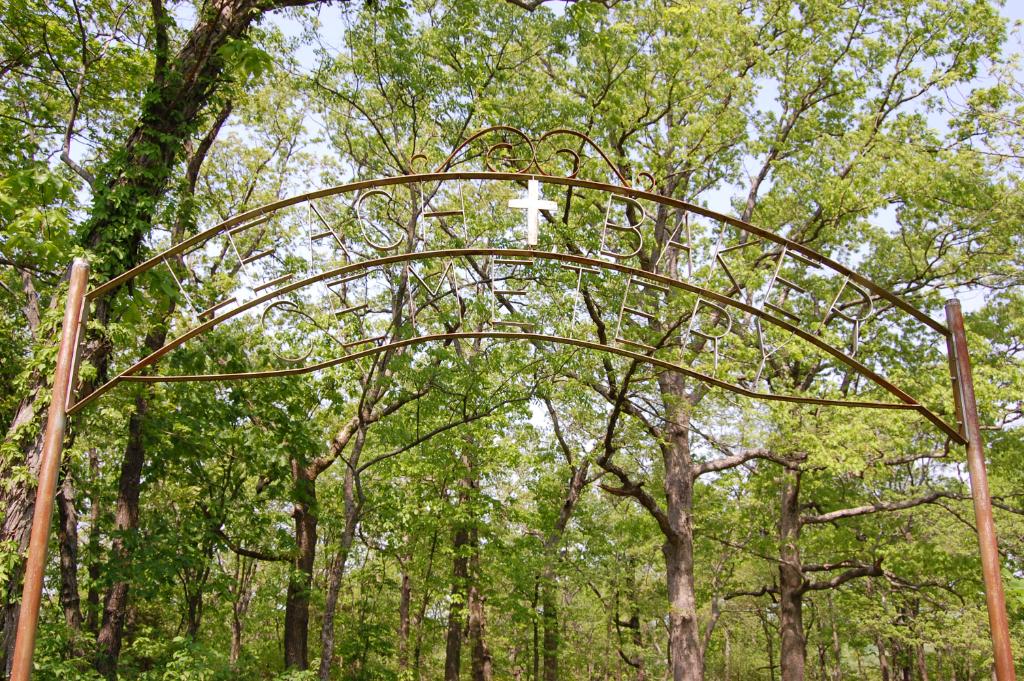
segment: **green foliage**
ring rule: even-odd
[[[665,414],[685,408],[693,466],[752,449],[771,453],[696,479],[687,520],[693,527],[696,618],[708,637],[705,679],[777,679],[781,553],[795,548],[805,582],[803,608],[809,678],[880,678],[881,661],[908,671],[922,659],[933,678],[982,678],[990,662],[985,608],[961,451],[913,414],[820,409],[783,403],[756,404],[713,390],[690,402],[663,390],[655,369],[637,369],[623,397],[631,406],[607,432],[626,360],[537,343],[432,343],[302,376],[244,383],[123,384],[74,419],[65,468],[76,491],[79,590],[84,614],[101,621],[104,595],[117,581],[130,584],[119,677],[145,680],[314,679],[317,672],[283,669],[282,634],[289,581],[309,594],[309,658],[316,669],[331,573],[342,566],[331,678],[357,681],[441,678],[449,629],[466,634],[471,585],[483,596],[484,636],[497,678],[536,679],[545,626],[558,623],[560,679],[623,678],[642,665],[649,679],[667,676],[665,536],[650,512],[620,492],[609,462],[640,487],[656,508],[667,508]],[[0,9],[0,412],[10,427],[0,448],[3,493],[35,485],[25,454],[38,435],[61,311],[64,268],[74,255],[89,255],[97,282],[233,215],[322,185],[433,169],[472,131],[490,125],[516,125],[534,135],[564,126],[593,136],[628,178],[651,172],[658,193],[733,213],[851,265],[935,317],[952,291],[968,301],[970,342],[986,436],[1015,645],[1024,650],[1023,466],[1024,324],[1021,159],[1024,100],[1004,21],[992,1],[836,1],[578,2],[526,11],[509,2],[386,0],[341,8],[330,3],[266,15],[257,27],[211,47],[188,44],[187,25],[207,4],[169,6],[167,52],[161,55],[147,4],[14,0]],[[95,307],[89,340],[113,350],[81,376],[97,384],[138,359],[147,341],[182,331],[189,306],[204,308],[232,293],[230,256],[206,250],[194,259],[204,276],[189,301],[164,267]],[[944,354],[919,329],[882,322],[859,340],[879,371],[952,420]],[[283,365],[272,351],[308,347],[313,320],[305,319],[283,338],[261,337],[241,320],[221,325],[165,358],[160,370],[181,375]],[[65,624],[57,560],[52,561],[35,666],[39,678],[94,679],[95,631]],[[571,219],[546,225],[544,236],[566,251],[582,246],[603,216],[606,196],[580,189]],[[132,419],[141,421],[138,526],[125,530],[117,492]],[[794,343],[769,370],[771,381],[798,385],[815,359]],[[780,537],[780,491],[799,475],[799,532]],[[187,166],[228,101],[231,109],[195,178]],[[296,526],[304,518],[316,520],[311,571],[302,571]],[[594,304],[610,310],[621,301],[622,281],[608,277],[592,285]],[[388,269],[373,307],[392,311],[403,271]],[[20,562],[18,542],[0,542],[0,582],[7,583]],[[180,73],[174,60],[211,48],[212,71]],[[510,197],[488,187],[468,186],[470,205],[501,205]],[[482,210],[466,223],[472,237],[492,233],[499,218]],[[570,479],[582,468],[588,473],[568,518],[562,519]],[[883,572],[824,588],[851,567],[875,565]],[[696,299],[681,295],[665,302],[664,316],[683,318]],[[937,492],[937,503],[881,510]],[[243,249],[263,244],[255,229],[236,238]],[[825,327],[820,334],[838,346],[849,342],[842,331]],[[191,77],[204,97],[181,105]],[[561,269],[551,279],[568,292],[576,281]],[[462,647],[464,678],[474,657],[468,637]],[[680,347],[678,360],[698,366],[700,354]],[[357,422],[365,442],[338,439]],[[33,418],[13,420],[31,396]],[[826,523],[821,515],[869,508]],[[547,315],[564,313],[554,295]]]

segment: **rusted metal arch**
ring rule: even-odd
[[[285,285],[231,309],[187,331],[136,363],[76,403],[71,411],[77,411],[124,380],[156,382],[192,380],[212,381],[292,375],[313,371],[344,362],[356,355],[363,356],[392,347],[409,345],[405,340],[306,367],[239,374],[215,374],[180,377],[156,376],[136,376],[139,371],[154,364],[167,354],[188,341],[209,331],[218,325],[273,299],[322,281],[381,266],[425,260],[480,256],[501,256],[538,258],[609,270],[680,289],[762,319],[798,337],[835,358],[897,398],[902,404],[845,400],[827,400],[761,393],[640,353],[591,342],[543,334],[503,333],[488,332],[485,336],[541,339],[619,354],[683,373],[708,383],[749,397],[770,400],[870,408],[903,408],[917,411],[955,441],[964,444],[963,436],[940,417],[882,376],[814,335],[759,308],[684,281],[621,264],[577,255],[526,249],[467,248],[403,253],[366,260],[325,271]],[[446,337],[480,337],[481,333],[469,334],[462,333],[430,337],[434,341]]]
[[[860,274],[808,247],[736,218],[679,199],[663,196],[651,191],[576,178],[520,173],[454,171],[414,174],[354,182],[289,197],[245,212],[228,219],[164,251],[88,292],[88,299],[93,300],[158,265],[165,259],[187,252],[197,245],[231,228],[288,207],[335,195],[388,186],[454,180],[483,180],[516,181],[532,178],[539,179],[546,183],[602,191],[636,200],[645,200],[684,210],[734,227],[797,252],[810,260],[841,274],[910,315],[944,337],[949,338],[948,328],[911,305],[903,299]]]

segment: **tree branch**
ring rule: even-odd
[[[728,456],[703,463],[694,467],[693,478],[697,478],[708,473],[720,471],[735,467],[753,459],[761,459],[773,461],[784,466],[793,466],[793,460],[777,455],[765,448],[756,448],[747,450]]]
[[[804,586],[801,588],[801,592],[826,590],[837,588],[843,584],[854,579],[871,576],[882,576],[881,559],[870,565],[862,565],[848,570],[828,580],[816,582],[805,582]]]
[[[941,491],[936,491],[920,497],[892,502],[878,502],[873,504],[843,509],[817,515],[805,515],[800,518],[803,525],[827,523],[842,519],[886,511],[892,511],[908,509],[928,503],[932,503],[941,498],[960,499],[964,497],[949,492]]]

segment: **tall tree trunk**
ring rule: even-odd
[[[18,442],[23,433],[30,428],[33,420],[39,421],[39,431],[21,443],[22,457],[20,463],[27,468],[33,481],[4,486],[2,499],[5,513],[0,531],[0,543],[14,546],[19,557],[9,571],[4,588],[4,620],[3,624],[4,644],[2,652],[4,676],[8,676],[11,668],[21,597],[21,586],[24,570],[23,556],[27,553],[36,488],[35,478],[39,471],[42,442],[42,434],[45,429],[46,410],[45,377],[39,376],[33,393],[23,398],[16,411],[4,442]],[[11,479],[14,473],[10,469],[16,462],[6,462],[0,473],[0,479]]]
[[[689,437],[689,404],[682,375],[666,372],[658,378],[666,411],[665,444],[663,451],[665,470],[664,486],[668,529],[662,549],[665,562],[669,610],[669,642],[671,661],[671,677],[673,681],[703,681],[703,663],[701,654],[695,589],[692,516],[694,473]]]
[[[557,596],[557,586],[553,569],[546,569],[541,584],[541,601],[543,629],[543,681],[559,681],[559,622]]]
[[[917,681],[929,681],[924,645],[922,643],[918,643],[915,647],[918,678],[917,676]]]
[[[468,590],[468,622],[469,638],[471,645],[471,681],[492,681],[492,661],[490,652],[486,642],[485,630],[486,622],[483,597],[475,580]]]
[[[412,557],[409,553],[400,558],[401,572],[399,608],[399,623],[397,632],[398,638],[398,667],[399,677],[403,677],[410,669],[409,650],[411,624],[411,615],[410,611],[411,603],[411,577],[409,571],[409,563]],[[409,545],[410,537],[406,534],[403,538],[404,544]]]
[[[891,672],[888,652],[885,643],[884,639],[881,635],[880,631],[876,628],[874,632],[874,640],[878,656],[881,681],[891,681]],[[870,578],[866,580],[865,590],[869,598],[875,598],[875,593],[874,582]],[[882,605],[885,606],[886,598],[884,592],[879,597]]]
[[[414,623],[416,630],[412,664],[413,679],[417,680],[420,678],[424,628],[422,623],[425,621],[427,608],[431,600],[431,591],[429,587],[433,576],[434,560],[437,546],[438,534],[435,529],[431,537],[430,549],[428,553],[427,569],[423,579],[424,588]]]
[[[634,612],[631,618],[633,640],[634,646],[638,653],[636,658],[637,662],[635,666],[636,673],[635,677],[636,681],[647,681],[646,664],[642,654],[643,648],[643,637],[639,619],[638,613]]]
[[[118,492],[115,515],[115,536],[111,544],[111,555],[116,565],[124,568],[130,564],[132,542],[126,541],[127,537],[133,536],[138,529],[142,470],[145,459],[145,425],[149,391],[145,390],[136,397],[134,410],[129,420],[127,441],[119,475]],[[130,585],[129,580],[117,580],[106,594],[101,625],[97,635],[97,670],[109,677],[115,677],[123,637]],[[169,328],[166,323],[175,308],[172,300],[162,315],[157,316],[157,325],[147,334],[143,346],[152,352],[164,345]]]
[[[87,572],[89,576],[89,585],[87,590],[86,627],[91,632],[96,632],[99,624],[100,603],[98,586],[100,579],[100,566],[102,550],[100,531],[100,505],[94,496],[90,501],[89,520],[89,538],[87,548]],[[94,448],[89,451],[90,482],[95,494],[99,481],[99,458],[98,451]]]
[[[331,563],[324,615],[321,630],[321,656],[319,674],[320,681],[328,681],[334,654],[336,609],[347,560],[361,515],[363,503],[362,495],[358,489],[357,471],[360,457],[365,441],[365,428],[360,428],[357,432],[353,450],[345,468],[343,491],[344,509],[344,526],[336,556]]]
[[[762,611],[758,611],[758,616],[762,625],[762,629],[765,639],[767,655],[769,676],[769,681],[775,681],[776,677],[775,671],[776,665],[774,651],[774,641],[771,626],[770,628],[766,613]]]
[[[731,640],[730,631],[728,628],[724,628],[724,640],[723,663],[723,681],[732,681],[731,666]]]
[[[252,558],[236,555],[235,559],[236,563],[234,578],[234,587],[235,591],[233,595],[231,625],[231,638],[229,660],[232,668],[236,668],[242,652],[243,623],[254,593],[252,583],[256,568],[256,561]]]
[[[832,674],[831,681],[842,681],[842,651],[832,594],[830,591],[828,597],[829,611],[831,626],[831,637],[833,657],[834,664]]]
[[[540,643],[539,624],[537,616],[538,609],[538,605],[540,598],[540,577],[535,580],[534,590],[531,605],[531,612],[535,615],[532,619],[532,643],[531,647],[532,663],[532,674],[530,678],[536,681],[540,678]]]
[[[58,539],[60,559],[61,588],[60,599],[66,623],[75,638],[81,632],[82,618],[77,577],[78,567],[78,515],[75,503],[75,488],[70,474],[66,469],[57,494],[57,503],[59,518]],[[72,653],[77,654],[77,641],[71,641]]]
[[[186,607],[186,637],[194,641],[200,631],[204,609],[205,588],[210,575],[214,549],[212,545],[207,547],[201,567],[186,572],[182,575],[183,595]]]
[[[459,681],[460,671],[464,604],[466,599],[466,587],[468,579],[468,557],[466,553],[469,542],[468,528],[460,527],[454,532],[453,543],[453,552],[454,556],[445,652],[444,677],[445,681]]]
[[[643,654],[645,650],[638,603],[639,597],[635,576],[635,566],[632,560],[627,560],[625,575],[626,588],[630,597],[630,619],[624,623],[616,612],[617,625],[627,627],[630,632],[630,641],[632,645],[633,656],[626,655],[620,645],[620,656],[635,672],[634,681],[646,681],[647,677],[645,660]],[[618,593],[615,600],[618,601]]]
[[[127,442],[120,469],[115,517],[115,533],[110,549],[111,560],[122,569],[131,561],[129,537],[138,529],[141,474],[145,456],[144,423],[148,400],[144,394],[139,394],[136,398],[133,412],[129,420]],[[122,641],[130,584],[126,579],[117,579],[105,596],[101,625],[97,637],[97,671],[110,678],[115,678]]]
[[[295,500],[292,513],[294,520],[296,543],[296,553],[289,576],[286,597],[284,627],[284,664],[287,669],[304,670],[308,668],[308,638],[310,594],[317,536],[317,515],[315,479],[304,465],[293,459],[292,467],[295,484]]]
[[[558,606],[558,584],[554,563],[562,558],[558,552],[559,545],[588,479],[590,460],[582,457],[577,463],[570,446],[563,433],[557,411],[551,402],[545,398],[555,437],[572,472],[561,508],[551,531],[545,538],[546,565],[539,578],[543,628],[544,681],[559,681],[559,648],[560,644]],[[533,634],[536,640],[536,621]],[[535,602],[538,597],[535,589]]]
[[[779,531],[780,552],[779,575],[780,666],[782,681],[803,681],[805,673],[806,647],[802,616],[802,602],[805,585],[798,542],[800,533],[799,499],[801,474],[798,469],[786,468],[782,474]]]
[[[353,540],[357,521],[353,518],[346,517],[346,525],[343,531],[337,552],[333,559],[329,568],[328,588],[325,603],[324,618],[321,629],[321,663],[319,671],[320,678],[324,681],[329,679],[333,656],[335,641],[335,620],[338,601],[350,551]]]
[[[467,591],[468,615],[468,629],[471,646],[471,681],[491,681],[492,675],[492,662],[485,635],[486,623],[483,594],[481,593],[479,581],[480,572],[478,532],[475,526],[471,529],[470,536],[472,551],[470,578],[471,582]]]

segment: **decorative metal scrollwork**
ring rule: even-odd
[[[507,172],[518,174],[552,177],[577,178],[583,167],[585,159],[590,157],[584,153],[588,148],[620,186],[631,187],[629,181],[611,159],[591,137],[578,131],[561,128],[546,132],[537,137],[531,137],[523,131],[511,126],[499,125],[476,131],[459,144],[452,152],[436,169],[437,173],[447,172],[459,165],[479,158],[488,172]],[[575,148],[566,142],[557,142],[561,138],[570,138],[575,141]],[[641,173],[639,177],[645,177],[653,187],[653,177],[647,173]],[[558,167],[559,161],[568,162],[568,169]],[[471,151],[479,143],[483,148],[475,154]]]

